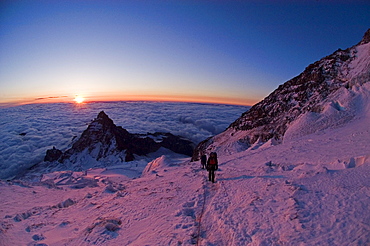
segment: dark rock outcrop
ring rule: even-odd
[[[370,42],[370,29],[368,29],[365,33],[362,39],[358,45],[360,45],[365,44]]]
[[[178,136],[176,136],[170,133],[164,133],[163,136],[163,141],[160,143],[162,147],[172,150],[173,152],[183,154],[188,156],[192,156],[193,152],[193,149],[192,142],[186,139],[184,139]]]
[[[47,150],[46,155],[44,159],[44,161],[51,162],[58,160],[62,155],[63,153],[61,150],[57,149],[54,147],[51,149]]]

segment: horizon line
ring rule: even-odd
[[[211,104],[243,106],[250,107],[257,103],[242,103],[241,100],[212,100],[188,99],[171,97],[167,98],[165,97],[161,97],[130,99],[115,99],[117,98],[109,99],[89,99],[87,98],[84,102],[80,103],[76,103],[71,97],[67,96],[52,96],[48,97],[40,97],[32,99],[26,100],[27,99],[22,100],[18,100],[5,102],[0,102],[0,108],[8,108],[26,105],[39,104],[51,104],[62,103],[79,105],[83,105],[91,103],[106,103],[113,102],[111,103],[118,102],[156,102],[163,103],[167,102],[182,103]]]

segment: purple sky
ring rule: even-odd
[[[78,94],[89,100],[117,100],[156,99],[206,101],[252,104],[262,99],[281,84],[302,72],[305,67],[340,48],[344,49],[358,43],[370,25],[370,2],[364,1],[159,1],[1,1],[0,6],[0,103],[19,101],[32,102],[39,98],[47,98],[51,101],[61,100],[70,101]]]

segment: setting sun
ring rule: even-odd
[[[74,99],[75,102],[79,104],[84,102],[85,100],[86,99],[81,96],[76,96]]]

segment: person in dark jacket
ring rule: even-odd
[[[209,173],[209,181],[215,182],[215,171],[218,170],[218,164],[217,153],[215,152],[211,152],[209,159],[208,157],[207,165],[207,169]]]
[[[207,158],[206,154],[203,154],[201,157],[201,165],[202,169],[205,169],[207,164]]]

